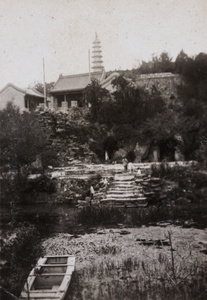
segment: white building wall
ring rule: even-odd
[[[6,108],[8,102],[12,102],[12,103],[20,108],[20,110],[27,110],[25,107],[25,102],[24,98],[25,94],[22,92],[17,90],[10,86],[8,87],[0,93],[0,108],[1,110],[5,108]]]

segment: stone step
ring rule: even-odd
[[[109,188],[118,188],[122,189],[122,188],[126,189],[130,189],[138,186],[134,184],[128,185],[120,184],[122,185],[113,184],[109,186],[111,187]]]
[[[136,195],[137,192],[134,188],[130,189],[120,189],[116,188],[118,189],[113,188],[115,189],[110,189],[106,192],[109,193],[120,194],[131,193],[135,193]]]
[[[124,184],[129,185],[134,183],[134,180],[125,180],[119,179],[121,180],[114,179],[113,183],[118,184]]]
[[[112,184],[111,183],[110,188],[121,188],[119,189],[123,188],[126,189],[130,189],[136,187],[136,185],[134,184],[126,185],[128,184],[124,185],[126,184]]]
[[[131,198],[136,198],[139,196],[133,193],[118,194],[112,193],[107,193],[106,197],[112,197],[120,199]]]
[[[136,194],[141,192],[143,189],[142,187],[130,186],[132,187],[127,187],[121,186],[123,187],[112,186],[114,187],[110,187],[107,191],[107,193],[111,193],[113,192],[117,194],[123,194],[132,193]]]
[[[160,182],[162,180],[159,178],[155,177],[151,177],[150,180],[154,182]]]
[[[115,185],[113,184],[108,188],[113,189],[121,189],[119,190],[123,189],[125,190],[128,189],[132,189],[138,187],[135,185]]]
[[[133,199],[138,199],[147,198],[143,195],[145,194],[133,195],[134,194],[123,195],[107,194],[105,197],[106,199],[111,198],[120,200]]]
[[[116,186],[123,185],[127,186],[134,185],[134,181],[125,181],[127,182],[123,181],[113,181],[112,185],[118,185]]]
[[[134,176],[128,175],[115,175],[115,176],[114,180],[117,181],[130,181],[134,180]]]
[[[143,198],[135,199],[122,199],[122,200],[114,198],[106,198],[101,200],[100,202],[102,203],[106,202],[110,202],[111,200],[111,202],[122,203],[128,202],[128,203],[132,202],[133,203],[135,202],[140,203],[147,202],[147,198],[145,197],[141,197]]]
[[[149,180],[141,179],[135,179],[135,182],[138,183],[149,182]]]

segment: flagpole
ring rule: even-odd
[[[90,50],[88,50],[88,55],[89,69],[89,77],[91,81],[91,71],[90,58]]]
[[[44,57],[43,59],[43,78],[44,92],[44,105],[46,109],[46,91],[45,76],[45,66]]]

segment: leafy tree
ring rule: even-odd
[[[184,84],[183,84],[179,87],[179,91],[182,99],[189,101],[189,99],[194,98],[195,98],[197,102],[207,102],[207,54],[203,53],[198,54],[195,58],[191,58],[187,56],[182,50],[176,59],[176,71],[182,75],[184,80]]]
[[[173,72],[174,70],[174,63],[172,61],[172,56],[171,58],[167,52],[162,52],[159,59],[159,63],[161,71],[162,72]]]
[[[7,107],[2,111],[0,113],[0,120],[1,130],[0,134],[1,148],[1,162],[3,166],[7,165],[12,169],[17,171],[20,175],[20,170],[23,166],[32,164],[31,163],[36,160],[36,156],[41,154],[44,150],[46,146],[47,142],[47,135],[40,123],[39,124],[38,116],[32,113],[23,112],[21,115],[19,109],[10,103],[8,103]]]
[[[109,94],[107,90],[101,87],[98,81],[94,79],[93,79],[91,83],[85,89],[84,96],[86,100],[91,106],[91,110],[90,114],[91,120],[95,122],[98,121],[100,106],[101,108],[101,104],[104,98],[108,97]]]
[[[116,114],[113,116],[117,118],[117,123],[126,124],[132,124],[137,127],[141,125],[142,123],[156,114],[162,112],[165,107],[165,104],[160,94],[154,86],[151,91],[147,92],[140,88],[134,86],[127,80],[123,77],[118,77],[112,82],[116,88],[116,92],[114,93],[116,110],[115,108]]]
[[[189,60],[190,59],[186,53],[182,50],[181,50],[177,57],[175,61],[175,72],[180,74],[184,74],[185,66],[186,64]]]
[[[10,206],[11,224],[15,226],[16,220],[16,212],[17,204],[21,199],[21,194],[26,186],[27,184],[27,176],[31,163],[35,161],[37,156],[45,152],[47,144],[47,134],[40,123],[37,114],[23,112],[21,115],[19,109],[9,102],[7,106],[3,111],[0,111],[0,124],[1,128],[0,135],[0,145],[1,157],[2,175],[3,179],[2,184],[2,198],[7,200],[7,201]]]
[[[173,72],[174,70],[174,62],[173,64],[172,59],[170,56],[167,52],[162,52],[159,57],[155,56],[153,56],[152,60],[147,62],[143,61],[142,62],[141,66],[138,69],[139,73],[142,74],[156,73],[169,72]]]
[[[41,83],[38,82],[33,86],[30,87],[34,88],[39,92],[43,94],[44,94],[44,85]],[[46,94],[48,97],[50,89],[53,87],[54,83],[55,82],[51,82],[49,83],[45,83],[46,89]]]
[[[196,118],[192,116],[193,117],[185,116],[181,111],[180,113],[170,109],[164,112],[166,113],[158,114],[153,118],[148,120],[143,126],[142,135],[152,141],[156,141],[157,145],[163,145],[169,143],[173,143],[172,147],[178,145],[181,147],[186,159],[194,159],[196,150],[199,146],[200,124]]]

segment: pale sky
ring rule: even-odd
[[[167,51],[174,60],[182,49],[190,56],[203,52],[207,53],[207,0],[0,0],[0,89],[10,82],[20,87],[25,88],[37,82],[43,82],[43,56],[45,61],[45,70],[46,82],[56,81],[61,73],[65,75],[88,72],[88,49],[92,50],[92,43],[94,40],[96,31],[101,42],[104,65],[106,71],[118,69],[130,69],[138,67],[142,60],[151,60],[153,54],[159,56],[163,51]]]

